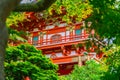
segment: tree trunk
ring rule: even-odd
[[[10,13],[14,8],[20,1],[21,0],[0,0],[0,80],[5,80],[4,67],[4,63],[5,49],[7,44],[8,36],[8,31],[5,25],[6,18],[7,18]]]
[[[40,0],[38,3],[34,4],[31,5],[30,3],[30,5],[31,7],[27,7],[26,9],[25,3],[24,5],[20,5],[17,7],[16,7],[20,2],[22,0],[0,0],[0,80],[5,80],[4,67],[4,63],[5,49],[7,44],[8,36],[8,31],[5,25],[6,19],[12,10],[19,11],[19,12],[22,11],[41,11],[47,9],[52,3],[56,1],[57,0]],[[35,5],[35,6],[33,9],[32,6],[33,6]],[[28,6],[29,4],[27,5]]]
[[[5,50],[8,38],[8,34],[7,29],[5,26],[5,22],[1,22],[0,20],[0,80],[5,80],[4,77],[4,60]]]

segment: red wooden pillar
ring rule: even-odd
[[[72,41],[73,39],[73,29],[71,35]]]
[[[33,39],[33,34],[32,32],[28,38],[28,43],[33,44],[32,37]]]
[[[43,36],[40,36],[40,45],[43,45]]]
[[[83,35],[84,33],[84,38],[88,37],[86,35],[86,29],[84,29]]]
[[[62,53],[65,57],[66,50],[64,46],[61,46]]]
[[[76,47],[76,53],[79,54],[80,54],[80,50],[79,47]]]
[[[40,35],[38,35],[38,44],[40,47]]]
[[[69,39],[71,42],[72,33],[73,32],[69,31]]]
[[[66,29],[65,32],[65,43],[66,41],[66,37],[67,39],[66,34]]]
[[[46,34],[46,45],[49,44],[48,39],[48,31]]]

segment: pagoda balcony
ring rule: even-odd
[[[39,49],[46,49],[50,48],[59,47],[65,45],[66,46],[67,45],[71,45],[79,43],[83,43],[87,40],[90,38],[88,38],[89,34],[82,34],[80,35],[75,35],[63,36],[59,37],[61,38],[51,39],[52,38],[48,39],[44,39],[30,42],[29,40],[28,42],[33,45]]]

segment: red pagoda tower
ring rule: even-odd
[[[83,28],[84,24],[84,22],[77,22],[70,24],[68,24],[57,17],[56,18],[57,21],[53,22],[51,21],[50,20],[48,24],[41,24],[42,22],[37,21],[36,24],[38,27],[33,27],[35,28],[30,31],[31,36],[29,36],[28,41],[30,44],[34,45],[37,49],[42,50],[42,53],[52,60],[52,62],[58,65],[59,66],[59,70],[58,71],[59,75],[65,75],[70,73],[73,69],[75,64],[77,64],[81,66],[85,64],[85,61],[95,58],[96,58],[96,52],[95,52],[93,47],[91,47],[89,52],[87,52],[86,45],[86,43],[89,39],[89,33],[91,32],[85,31],[87,30]],[[33,18],[34,18],[33,13],[27,13],[27,17],[28,15],[31,16]],[[45,26],[42,29],[39,26]]]
[[[26,20],[25,20],[22,22],[18,22],[19,27],[14,26],[16,25],[11,25],[11,28],[17,29],[19,31],[24,30],[22,31],[27,31],[31,34],[30,35],[28,38],[28,43],[35,46],[37,49],[42,50],[43,55],[44,55],[52,60],[52,62],[58,65],[59,66],[59,70],[58,71],[59,75],[64,75],[69,74],[73,69],[75,64],[81,66],[86,64],[84,63],[88,60],[93,59],[97,60],[103,56],[102,54],[97,55],[95,49],[97,49],[96,46],[92,45],[91,47],[87,48],[86,43],[87,42],[91,39],[88,37],[92,34],[94,34],[94,30],[90,31],[82,27],[86,26],[85,25],[83,20],[83,22],[74,22],[70,24],[68,24],[64,21],[62,21],[61,16],[62,15],[54,15],[50,17],[50,16],[46,19],[41,17],[44,15],[42,13],[26,12],[25,11]],[[91,24],[91,22],[89,22],[88,25],[89,27]],[[25,35],[22,36],[25,37]],[[17,42],[16,44],[18,44]]]

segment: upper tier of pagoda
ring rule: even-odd
[[[54,25],[57,26],[62,23],[67,22],[63,20],[63,16],[67,15],[67,11],[65,7],[64,6],[60,6],[60,13],[57,13],[57,11],[53,9],[50,10],[48,14],[46,14],[47,12],[46,11],[40,12],[24,12],[23,14],[25,15],[25,19],[24,20],[20,22],[21,21],[17,21],[17,25],[13,24],[10,26],[10,27],[19,31],[22,31],[20,30],[25,31],[29,31],[30,32],[34,30],[32,29],[38,28],[38,30],[42,30],[46,28],[46,26],[50,25]],[[76,20],[77,16],[75,15],[73,16],[69,16],[70,22],[72,23],[68,23],[71,25],[77,22]],[[90,16],[88,15],[86,15],[85,19]],[[84,20],[83,17],[82,20]]]

